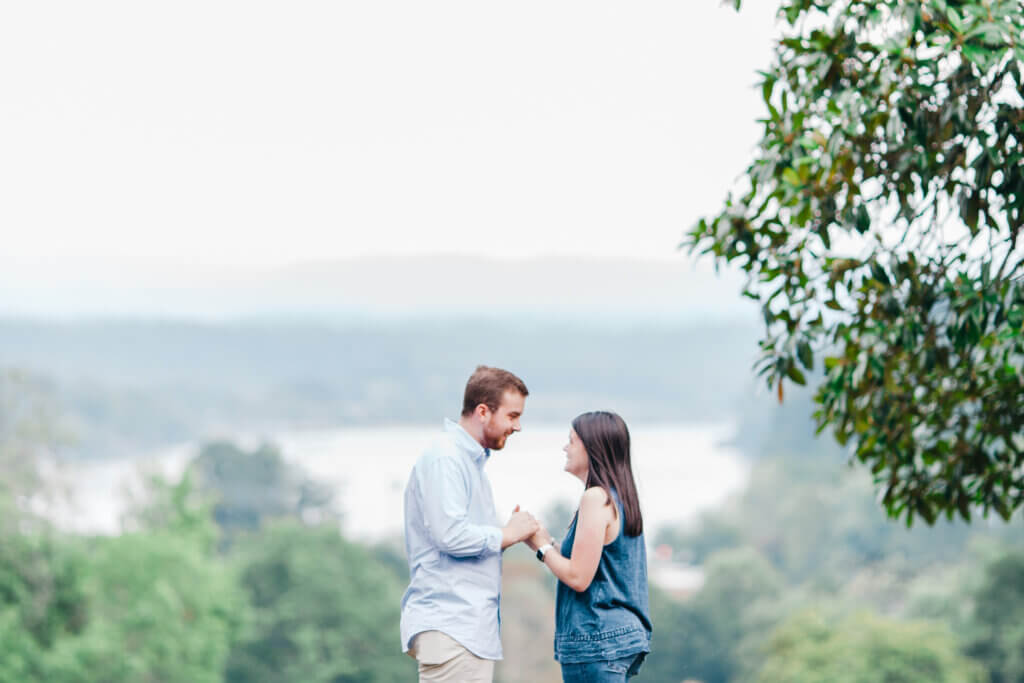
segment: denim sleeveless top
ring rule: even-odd
[[[645,539],[642,533],[635,537],[626,536],[624,510],[616,492],[613,488],[611,492],[618,509],[621,526],[619,535],[612,543],[604,546],[597,571],[589,587],[584,592],[577,592],[558,581],[556,597],[556,625],[554,643],[555,659],[563,663],[577,663],[615,659],[649,651],[652,625],[650,620]],[[570,558],[577,524],[574,519],[561,546],[562,555]]]

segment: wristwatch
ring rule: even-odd
[[[553,544],[549,542],[539,547],[536,553],[536,558],[543,563],[545,554],[550,550],[554,548]]]

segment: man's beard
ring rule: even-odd
[[[485,428],[483,436],[485,441],[484,446],[491,450],[501,450],[504,446],[508,435],[504,432],[491,433]]]

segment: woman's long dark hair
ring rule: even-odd
[[[623,528],[628,536],[639,536],[643,531],[643,522],[631,465],[629,431],[623,419],[617,414],[606,411],[595,411],[579,415],[572,422],[572,427],[582,443],[588,455],[589,467],[586,488],[601,486],[612,502],[611,488],[615,489],[622,504],[625,518]]]

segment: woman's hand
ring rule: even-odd
[[[540,525],[532,515],[528,512],[520,510],[520,506],[516,505],[507,525],[502,528],[502,550],[516,543],[528,540],[540,529]]]
[[[548,543],[553,543],[553,538],[543,525],[540,526],[536,533],[526,541],[530,548],[535,551],[542,546]]]

